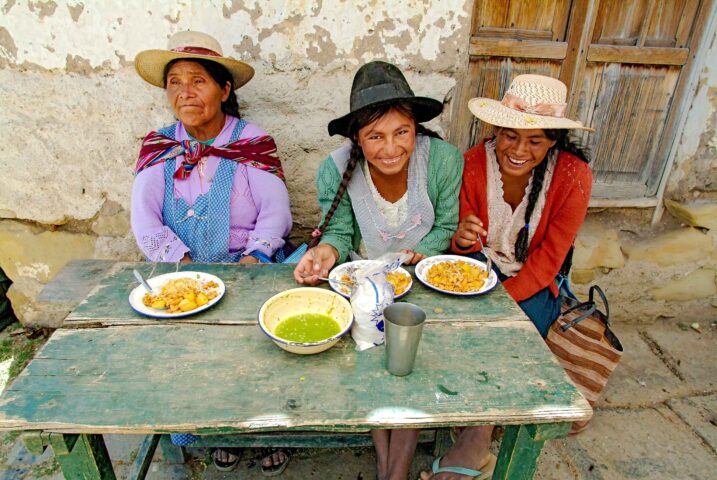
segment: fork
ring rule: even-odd
[[[353,287],[353,284],[340,280],[324,277],[319,277],[321,276],[317,277],[319,280],[326,281],[330,283],[334,283],[342,285],[350,289],[354,288]],[[301,273],[302,278],[307,278],[312,276],[314,276],[306,273]]]
[[[490,274],[492,267],[492,261],[490,257],[486,254],[485,247],[482,241],[480,234],[477,235],[479,242],[481,246],[481,250],[482,250],[486,258],[486,269],[488,273],[489,274]]]

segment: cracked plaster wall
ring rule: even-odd
[[[3,171],[0,192],[0,265],[16,283],[10,296],[20,317],[40,288],[68,259],[85,257],[131,259],[140,258],[129,228],[129,200],[133,167],[141,140],[147,132],[174,121],[163,91],[139,80],[131,62],[140,50],[166,47],[168,36],[182,29],[202,30],[217,37],[226,54],[248,62],[257,70],[253,81],[237,91],[243,116],[275,136],[285,168],[295,222],[295,235],[302,239],[318,220],[314,183],[316,166],[343,140],[327,137],[327,122],[347,112],[351,81],[357,67],[376,58],[399,64],[417,93],[442,100],[448,95],[465,60],[470,26],[471,0],[315,0],[192,0],[171,2],[67,0],[0,0],[0,134],[5,140],[0,146],[0,154],[8,167]],[[432,122],[431,127],[445,132],[446,118]]]
[[[713,37],[706,55],[705,67],[699,76],[697,88],[689,109],[687,120],[680,138],[672,171],[670,175],[666,191],[666,197],[678,200],[687,200],[698,197],[717,199],[717,32]]]

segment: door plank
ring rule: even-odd
[[[693,23],[696,17],[696,12],[700,5],[700,0],[687,0],[680,15],[675,15],[679,19],[679,23],[675,31],[675,47],[685,47],[688,45]]]
[[[648,36],[651,24],[658,18],[655,14],[658,2],[658,0],[648,0],[648,3],[646,9],[639,32],[638,37],[636,44],[637,47],[643,47]],[[659,9],[662,10],[663,1],[660,0],[660,5]]]
[[[689,55],[689,49],[683,48],[643,47],[620,46],[610,45],[590,45],[587,58],[589,62],[619,63],[626,64],[642,64],[682,66],[686,63]]]
[[[567,50],[567,43],[561,42],[532,41],[528,42],[519,40],[505,39],[495,39],[473,36],[470,41],[469,54],[473,56],[504,57],[529,58],[552,59],[561,59],[565,58]]]
[[[579,118],[589,127],[591,125],[585,121],[591,116],[587,115],[580,116],[576,113],[582,110],[580,103],[581,96],[580,92],[584,91],[583,82],[585,74],[586,58],[599,10],[600,0],[574,0],[571,15],[572,20],[569,26],[567,37],[568,49],[560,70],[559,78],[568,86],[568,118]]]
[[[590,64],[588,68],[594,71],[595,76],[601,80],[592,85],[600,90],[595,101],[596,107],[589,122],[599,128],[589,138],[594,160],[593,166],[596,180],[608,187],[610,183],[632,183],[637,190],[640,185],[645,186],[649,161],[653,156],[659,144],[664,126],[664,121],[668,111],[679,69],[671,68],[635,65],[613,64]],[[638,193],[634,190],[626,196],[634,197]]]

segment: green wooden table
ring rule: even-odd
[[[263,302],[275,293],[295,286],[289,265],[193,265],[182,268],[211,272],[224,280],[228,292],[217,306],[184,320],[154,320],[135,314],[128,305],[128,294],[136,285],[130,270],[138,265],[148,273],[149,264],[82,262],[72,264],[42,293],[45,301],[69,302],[87,295],[0,398],[0,429],[32,431],[27,443],[52,446],[67,478],[113,478],[101,433],[152,434],[183,432],[205,435],[269,432],[365,432],[372,428],[429,427],[492,424],[507,426],[494,479],[531,479],[544,440],[566,436],[571,421],[588,419],[593,411],[567,378],[530,322],[500,286],[485,296],[466,298],[448,296],[426,289],[417,281],[404,300],[421,306],[429,313],[413,373],[406,377],[392,377],[383,367],[383,346],[357,353],[350,335],[329,351],[313,356],[297,356],[279,349],[256,327],[256,313]],[[174,270],[174,265],[161,265],[155,274]],[[90,281],[87,271],[96,272]]]

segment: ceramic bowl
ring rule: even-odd
[[[287,351],[298,354],[314,354],[327,350],[337,343],[340,338],[350,330],[353,320],[353,315],[350,303],[338,293],[326,289],[306,287],[290,289],[273,296],[264,303],[259,311],[259,325],[263,332],[281,348]],[[338,334],[322,341],[310,343],[290,342],[274,335],[274,331],[281,321],[292,316],[306,313],[314,313],[328,315],[338,322],[341,330]]]

